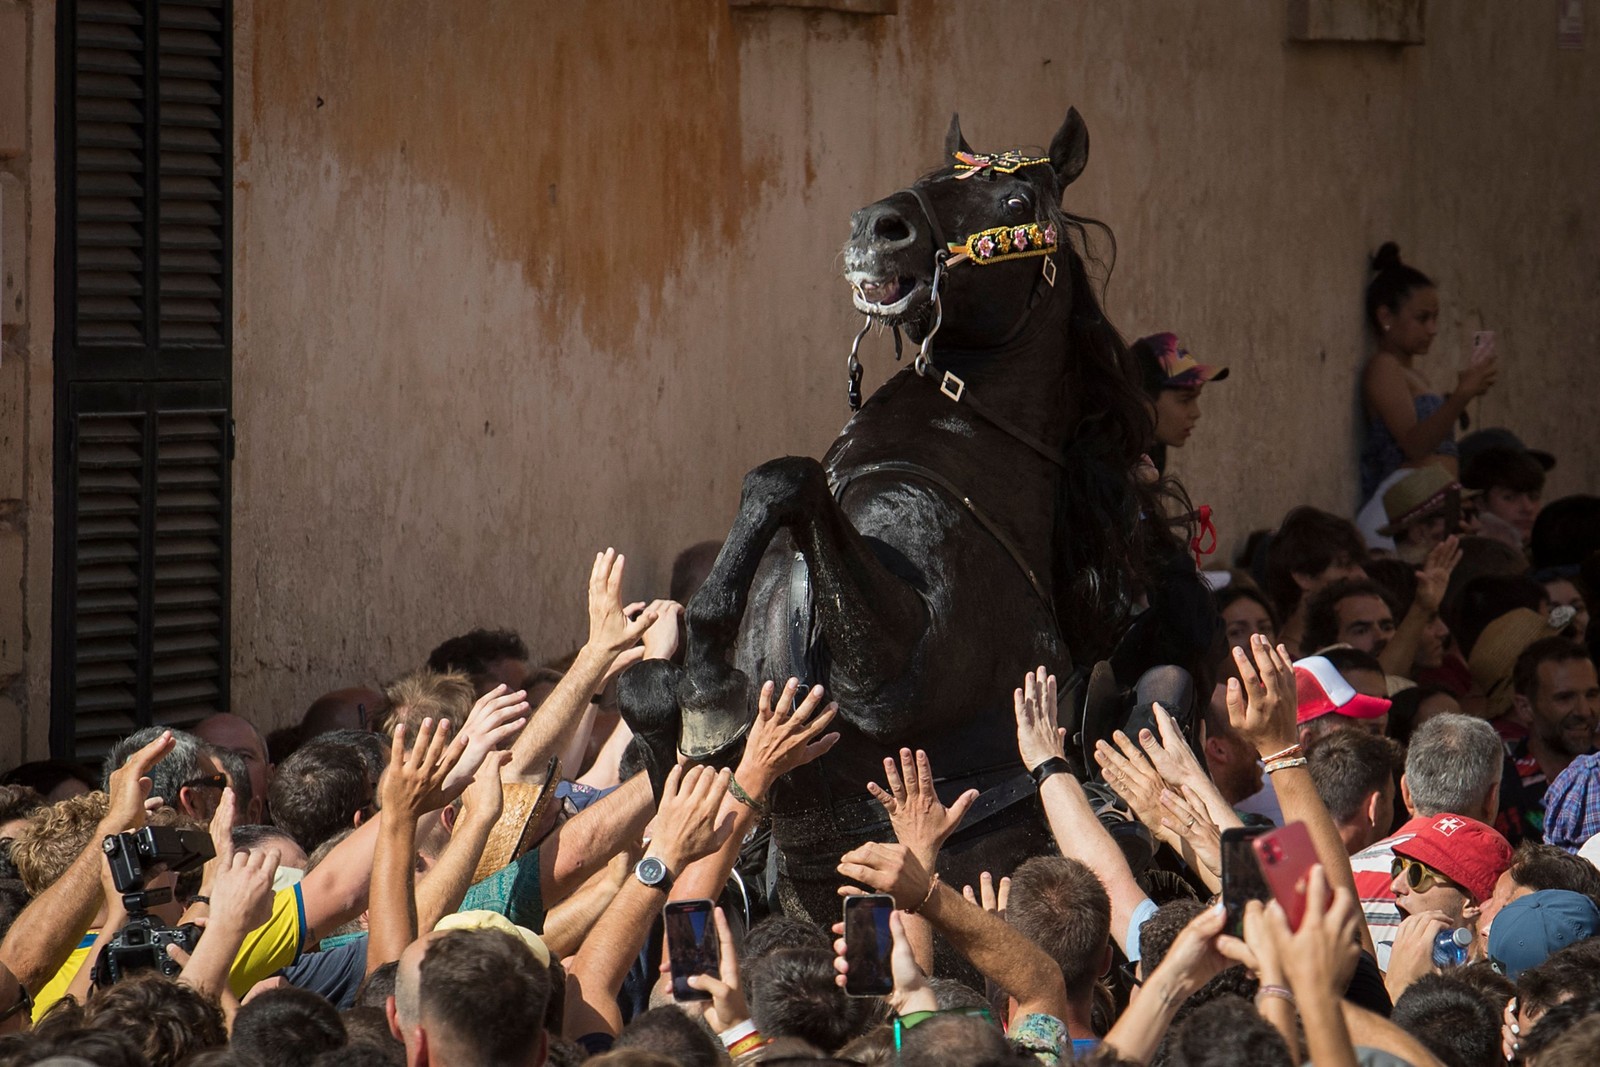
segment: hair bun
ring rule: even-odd
[[[1380,272],[1402,266],[1402,262],[1398,246],[1394,241],[1383,243],[1372,257],[1370,263],[1372,272]]]

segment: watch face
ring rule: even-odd
[[[647,885],[655,885],[663,881],[666,875],[666,868],[663,862],[654,857],[646,857],[637,864],[636,874],[640,881]]]

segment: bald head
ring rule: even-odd
[[[385,705],[383,694],[375,689],[363,687],[353,687],[331,691],[316,699],[305,712],[301,724],[302,740],[309,740],[318,735],[344,729],[371,730],[380,717]]]
[[[270,786],[272,767],[264,739],[254,725],[242,717],[229,713],[218,713],[201,721],[193,730],[195,735],[215,748],[235,753],[244,760],[249,775],[252,798],[266,798]]]

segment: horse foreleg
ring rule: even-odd
[[[922,603],[910,584],[887,569],[834,501],[820,463],[810,458],[788,457],[763,464],[746,475],[738,515],[705,583],[686,608],[688,648],[679,697],[684,716],[681,746],[689,755],[708,756],[739,740],[752,715],[748,679],[732,665],[734,647],[758,566],[777,531],[787,528],[810,568],[816,606],[835,669],[857,689],[872,689],[876,681],[898,676],[908,664],[916,636],[927,628]]]

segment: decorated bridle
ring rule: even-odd
[[[948,242],[924,188],[914,184],[906,190],[916,201],[929,225],[936,251],[930,289],[932,319],[912,365],[920,377],[937,381],[940,392],[954,402],[967,404],[977,414],[1058,466],[1067,467],[1063,452],[1041,441],[984,405],[968,392],[964,381],[952,372],[940,370],[931,360],[932,343],[942,324],[941,288],[948,271],[963,264],[986,266],[1022,258],[1043,257],[1042,269],[1028,300],[1013,328],[995,344],[1002,347],[1020,334],[1032,312],[1039,278],[1053,289],[1058,271],[1052,255],[1059,247],[1059,235],[1053,222],[1033,222],[989,228],[970,233],[962,241]],[[977,175],[1012,174],[1026,166],[1051,163],[1046,157],[1025,157],[1014,151],[989,156],[960,151],[954,153],[956,180],[967,180]],[[874,322],[869,314],[864,325],[854,338],[849,357],[847,395],[852,411],[860,410],[862,368],[858,353],[860,343]],[[896,361],[901,357],[902,341],[898,325],[894,329]]]

